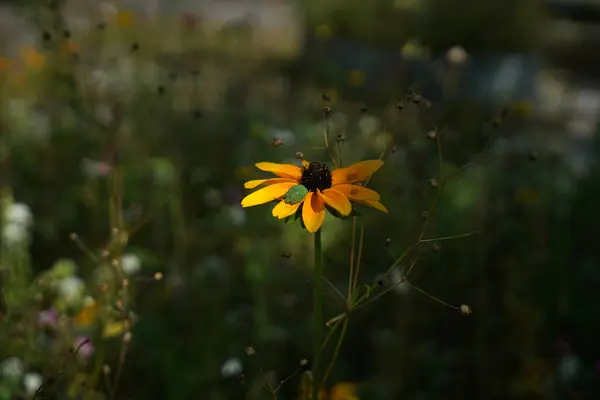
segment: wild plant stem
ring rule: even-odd
[[[348,325],[348,318],[345,318],[343,324],[341,333],[335,347],[334,352],[326,372],[325,373],[322,382],[324,385],[332,372],[340,352],[341,346],[344,340]]]
[[[314,281],[314,341],[313,368],[313,399],[317,399],[321,381],[319,362],[323,332],[323,309],[322,311],[323,297],[321,287],[321,279],[323,272],[322,245],[321,240],[321,230],[318,230],[314,235],[314,267],[313,271]]]

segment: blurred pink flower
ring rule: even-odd
[[[80,360],[85,361],[95,352],[95,348],[88,337],[78,337],[75,341],[73,345],[74,349],[77,351],[77,355]]]
[[[38,313],[38,323],[40,326],[47,327],[55,327],[57,324],[58,317],[58,313],[53,309],[47,309],[49,310],[45,310]]]

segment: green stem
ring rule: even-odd
[[[318,394],[321,382],[319,363],[320,354],[323,335],[323,313],[322,309],[323,297],[321,287],[323,268],[321,236],[321,230],[318,230],[314,235],[314,268],[313,272],[314,301],[314,343],[313,366],[313,398],[314,400],[318,399]]]

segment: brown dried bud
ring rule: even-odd
[[[435,140],[437,138],[438,134],[439,133],[435,130],[430,130],[427,134],[428,138],[432,140]]]
[[[437,188],[438,187],[438,183],[437,180],[432,178],[433,179],[429,179],[429,185],[434,188]]]
[[[283,141],[282,140],[277,138],[273,138],[271,143],[273,147],[280,147],[284,145]]]
[[[326,107],[323,108],[324,115],[327,117],[331,114],[332,110],[331,107],[326,106]]]
[[[252,356],[256,354],[256,351],[253,346],[248,346],[245,348],[245,352],[247,356]]]
[[[304,155],[303,152],[299,152],[301,151],[295,153],[295,157],[298,159],[304,159]]]

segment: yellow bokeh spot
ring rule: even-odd
[[[86,328],[92,325],[96,318],[99,306],[97,302],[94,301],[87,305],[75,316],[74,321],[75,325],[79,327]]]
[[[32,70],[38,70],[42,69],[45,65],[46,61],[46,57],[41,53],[34,49],[30,48],[25,48],[21,50],[21,55],[25,64],[26,68]]]
[[[122,27],[127,27],[132,26],[135,21],[135,15],[133,12],[129,11],[121,11],[117,13],[116,18],[116,22],[117,26]]]
[[[8,71],[10,69],[11,65],[11,64],[10,60],[6,58],[0,57],[0,72]]]
[[[517,115],[523,117],[531,114],[533,106],[531,101],[523,100],[522,101],[518,101],[514,103],[513,102],[512,108],[513,112]]]
[[[532,205],[540,203],[540,198],[539,194],[536,190],[530,189],[519,189],[515,194],[515,201],[520,204],[528,205]]]
[[[327,24],[321,24],[315,27],[315,36],[318,40],[322,40],[324,41],[330,39],[332,35],[332,28]]]
[[[236,178],[240,180],[244,180],[252,176],[252,174],[254,170],[254,168],[249,166],[241,166],[237,168],[236,167],[235,174]]]
[[[125,321],[113,321],[106,324],[104,328],[103,333],[104,338],[110,338],[118,336],[124,334],[129,327],[129,323]]]
[[[347,79],[349,84],[352,86],[359,87],[363,85],[366,81],[366,76],[363,70],[352,70],[350,71],[349,71]]]

